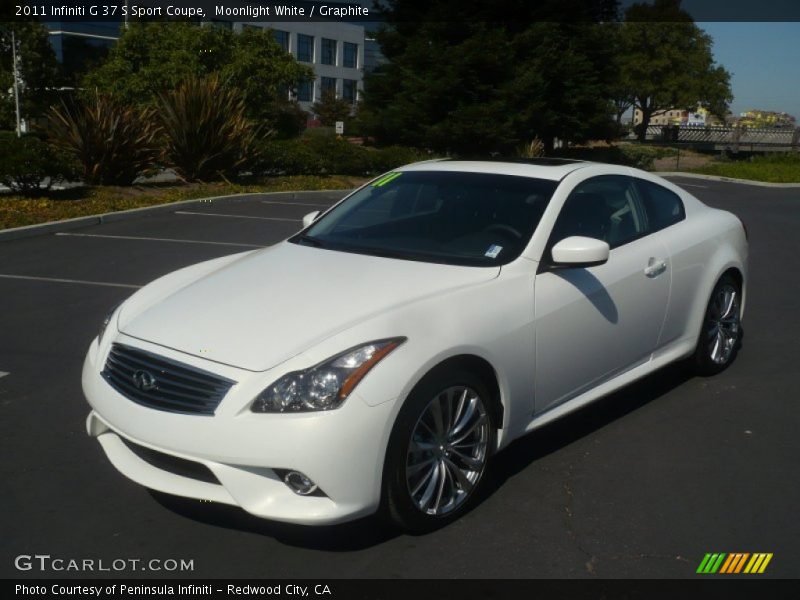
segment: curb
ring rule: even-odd
[[[137,218],[164,212],[172,212],[179,208],[214,203],[226,204],[254,200],[261,198],[273,198],[289,200],[297,200],[298,195],[305,199],[339,200],[352,189],[343,190],[321,190],[247,193],[186,200],[175,202],[106,213],[0,230],[0,242],[71,230],[105,223]]]
[[[654,171],[651,173],[664,177],[682,177],[739,184],[750,185],[762,187],[779,188],[800,188],[800,183],[781,183],[763,182],[751,180],[726,177],[722,176],[710,175],[687,172],[662,172]]]

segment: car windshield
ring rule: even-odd
[[[290,241],[333,250],[439,263],[478,266],[495,266],[505,264],[516,258],[526,246],[558,183],[554,181],[515,176],[466,172],[428,171],[397,171],[382,176],[352,195]]]

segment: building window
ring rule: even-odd
[[[273,35],[275,40],[281,47],[285,52],[289,52],[289,32],[280,30],[273,30]]]
[[[336,95],[336,79],[329,77],[321,77],[321,91],[323,96],[330,94]]]
[[[355,104],[357,99],[357,82],[354,80],[343,79],[343,84],[342,97],[351,104]]]
[[[321,63],[325,65],[336,65],[336,40],[324,38],[322,39],[321,54]]]
[[[314,40],[313,36],[298,34],[298,38],[297,42],[298,46],[297,55],[297,59],[300,61],[309,63],[313,62],[313,52]]]
[[[343,66],[349,68],[357,68],[358,45],[353,43],[344,42],[343,49]]]
[[[297,89],[297,100],[303,102],[312,102],[312,80],[303,80],[299,85]]]

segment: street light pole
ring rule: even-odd
[[[20,113],[19,92],[18,69],[15,32],[12,28],[12,58],[13,64],[12,68],[13,76],[13,88],[15,101],[16,123],[16,129],[17,137],[21,137],[21,118]]]

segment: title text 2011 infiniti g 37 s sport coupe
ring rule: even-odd
[[[86,424],[118,471],[142,485],[171,494],[235,505],[264,518],[304,524],[336,523],[382,510],[408,531],[424,531],[449,522],[467,510],[485,476],[493,454],[521,436],[671,362],[687,358],[703,375],[721,371],[733,361],[739,344],[747,278],[747,234],[737,216],[708,207],[682,189],[652,174],[619,166],[552,160],[537,163],[434,161],[406,166],[373,180],[322,214],[307,214],[302,232],[272,247],[211,260],[173,272],[142,288],[108,315],[84,362],[82,386],[92,408]]]

